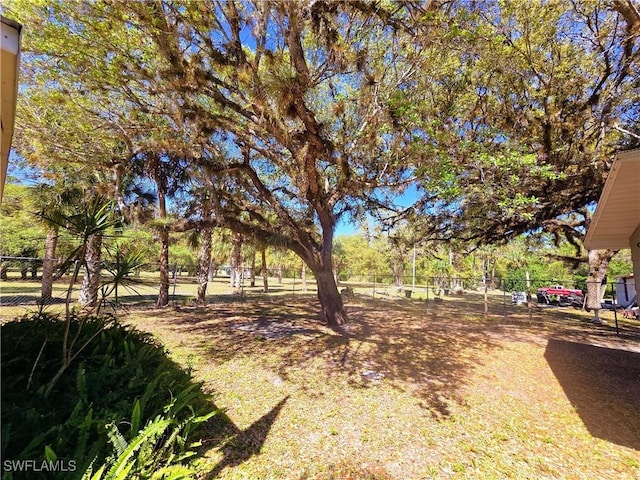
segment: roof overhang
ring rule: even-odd
[[[630,248],[630,239],[632,235],[640,225],[640,149],[637,149],[619,153],[613,163],[584,242],[585,247],[590,250],[605,249],[625,249]]]
[[[1,138],[0,143],[0,203],[1,201],[7,174],[8,160],[14,127],[16,104],[18,88],[18,72],[20,44],[21,25],[14,21],[0,16],[0,56],[1,75],[0,104]]]

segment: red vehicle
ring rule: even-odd
[[[562,285],[552,285],[552,286],[540,288],[537,291],[537,297],[538,303],[544,304],[564,306],[572,305],[581,307],[583,303],[583,290],[567,288]]]

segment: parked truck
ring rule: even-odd
[[[565,287],[562,285],[553,285],[546,287],[538,288],[537,293],[537,300],[539,304],[544,304],[562,306],[569,306],[582,307],[584,299],[584,295],[581,289],[573,289]]]

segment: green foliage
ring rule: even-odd
[[[169,258],[171,259],[171,263],[176,265],[182,268],[186,268],[190,275],[196,274],[195,273],[197,262],[197,258],[192,248],[187,245],[181,244],[176,245],[171,245],[169,248]]]
[[[331,273],[332,236],[340,218],[364,219],[371,209],[395,222],[400,211],[430,238],[501,242],[536,229],[597,200],[610,159],[621,140],[620,126],[634,126],[637,122],[639,60],[634,18],[621,3],[601,0],[538,2],[431,2],[426,12],[419,2],[267,2],[178,2],[170,9],[146,2],[81,2],[6,0],[6,11],[27,26],[23,38],[25,78],[18,113],[16,150],[35,166],[50,163],[149,176],[156,182],[161,205],[189,181],[215,178],[205,186],[215,199],[217,221],[235,230],[294,250],[315,273]],[[389,267],[396,283],[406,271],[407,249],[393,248]],[[396,200],[411,187],[418,191],[419,201],[408,209]],[[321,283],[323,303],[339,303],[334,286]],[[194,264],[190,251],[173,251],[182,263]],[[155,225],[168,227],[174,219],[161,219]],[[189,220],[202,220],[195,207]],[[373,268],[366,259],[357,269]],[[233,40],[210,43],[219,37]]]
[[[6,256],[21,256],[36,257],[42,255],[44,243],[45,229],[35,221],[35,208],[29,196],[28,187],[18,185],[6,184],[0,209],[0,222],[2,226],[0,230],[0,254]]]
[[[200,424],[213,416],[215,412],[199,417],[194,415],[179,423],[171,413],[172,408],[177,399],[167,406],[167,413],[163,416],[158,416],[148,422],[144,429],[139,430],[132,425],[131,432],[139,432],[128,441],[120,431],[115,423],[110,423],[107,428],[110,443],[113,447],[113,453],[100,468],[94,473],[93,465],[89,466],[82,476],[82,480],[117,480],[129,478],[154,479],[178,479],[195,478],[195,470],[180,463],[193,455],[193,451],[185,451],[186,438],[189,434],[192,427]],[[133,412],[139,405],[137,401]]]
[[[561,262],[553,262],[549,264],[544,263],[544,259],[540,259],[540,261],[529,265],[528,267],[520,267],[509,270],[504,278],[502,287],[507,291],[527,291],[526,274],[528,271],[532,290],[553,284],[563,284],[571,279]],[[574,285],[566,285],[571,287]]]
[[[100,196],[93,196],[81,202],[74,211],[68,214],[64,212],[56,212],[52,214],[44,213],[41,215],[43,219],[58,227],[66,229],[73,235],[80,238],[84,243],[90,236],[98,234],[105,234],[107,230],[114,227],[116,224],[112,217],[113,211],[113,204]]]
[[[633,273],[633,265],[631,259],[631,255],[630,250],[623,250],[618,253],[609,263],[608,268],[608,272],[609,282],[614,281],[616,277],[622,276],[629,275]]]
[[[391,282],[393,278],[394,272],[403,272],[410,271],[409,264],[411,257],[411,251],[409,245],[393,242],[388,237],[366,238],[359,234],[346,236],[337,237],[335,249],[335,264],[340,280],[356,279],[362,276],[369,277],[374,273],[379,280],[384,278]]]
[[[65,231],[76,240],[75,247],[70,253],[61,267],[62,270],[66,270],[75,264],[72,284],[69,288],[69,293],[73,287],[81,266],[87,266],[87,260],[86,256],[90,247],[92,237],[102,237],[117,224],[113,219],[113,203],[97,195],[81,200],[70,212],[56,209],[52,211],[43,211],[38,214],[43,222]]]
[[[503,242],[521,233],[544,227],[598,199],[608,167],[622,137],[615,124],[637,125],[638,78],[638,35],[629,36],[630,20],[624,18],[615,8],[625,2],[513,2],[460,2],[454,18],[449,19],[445,42],[450,59],[435,64],[437,69],[424,71],[415,91],[399,92],[405,103],[418,101],[420,91],[424,94],[421,125],[429,125],[428,134],[414,139],[430,157],[419,169],[425,200],[414,220],[417,225],[425,224],[424,232],[439,238],[470,238],[478,242]],[[415,129],[415,120],[409,120],[407,126]]]
[[[289,250],[275,246],[267,249],[267,268],[272,272],[283,271],[290,275],[297,271],[301,268],[301,260],[296,254]]]
[[[606,278],[606,283],[609,284],[605,293],[606,296],[613,296],[612,290],[614,287],[610,285],[615,282],[618,277],[633,274],[633,266],[631,258],[631,252],[628,250],[619,251],[608,264]],[[587,289],[587,282],[589,274],[589,268],[588,264],[584,263],[577,268],[573,273],[573,278],[577,288],[585,290]]]
[[[115,305],[117,308],[118,298],[118,292],[121,287],[137,293],[135,286],[140,284],[139,280],[135,275],[144,265],[144,251],[128,250],[124,249],[118,243],[114,249],[106,249],[109,256],[104,265],[105,269],[109,272],[109,276],[107,280],[103,282],[101,295],[103,303],[106,302],[107,297],[114,293],[115,297]]]
[[[187,457],[194,428],[214,413],[208,397],[201,393],[199,384],[193,383],[189,376],[167,357],[161,346],[149,335],[122,326],[109,317],[83,317],[72,311],[71,336],[79,331],[78,344],[82,344],[95,335],[88,347],[82,350],[60,378],[49,395],[45,395],[46,385],[60,365],[60,348],[64,333],[64,322],[48,314],[34,314],[2,326],[2,459],[73,459],[77,466],[75,477],[66,472],[45,478],[77,478],[93,465],[109,465],[103,472],[110,473],[125,449],[130,448],[126,461],[139,478],[149,478],[156,468],[182,462]],[[114,446],[115,437],[125,448],[120,451]],[[31,471],[29,478],[44,478]]]
[[[572,252],[572,246],[566,243],[556,247],[544,236],[534,238],[521,236],[511,240],[508,244],[499,246],[487,246],[468,252],[469,246],[463,243],[428,242],[416,245],[416,283],[432,282],[441,287],[448,286],[452,279],[463,279],[465,288],[476,288],[484,275],[483,267],[487,267],[487,274],[493,279],[504,279],[507,289],[524,289],[526,272],[541,285],[560,282],[571,283],[573,270],[560,260],[550,260],[554,255],[561,256]],[[336,259],[335,266],[341,281],[373,281],[372,273],[378,282],[389,283],[394,282],[394,274],[398,269],[405,283],[412,274],[412,250],[406,240],[401,241],[400,236],[372,238],[368,241],[363,235],[339,236],[335,246]],[[622,257],[619,270],[626,271],[630,268],[630,262]]]

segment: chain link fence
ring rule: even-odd
[[[69,295],[72,302],[77,301],[82,282],[82,271],[76,282],[71,286],[73,264],[65,272],[55,271],[49,291],[43,285],[43,260],[38,258],[0,256],[0,316],[4,319],[20,316],[28,311],[43,308],[62,311]],[[208,276],[206,303],[243,300],[256,295],[284,295],[317,294],[317,289],[313,277],[280,268],[268,269],[265,276],[262,271],[244,267],[236,270],[228,265],[210,269]],[[160,265],[156,262],[141,266],[114,289],[108,268],[101,271],[101,288],[98,295],[102,305],[123,307],[155,305],[161,285]],[[197,302],[199,279],[192,265],[169,264],[169,279],[166,285],[170,305],[188,305]],[[62,265],[63,261],[57,261],[56,265]]]
[[[353,298],[434,303],[449,301],[476,305],[478,314],[499,310],[507,315],[507,308],[574,308],[581,309],[585,307],[586,283],[579,284],[573,279],[537,278],[520,278],[433,276],[404,276],[370,272],[343,274],[335,278],[346,302]],[[212,268],[208,274],[206,302],[210,303],[232,301],[245,301],[252,298],[263,298],[266,294],[292,297],[317,294],[317,287],[312,275],[305,269],[269,269],[265,272],[245,266],[235,269],[228,265]],[[42,281],[42,259],[23,257],[0,257],[0,316],[4,319],[21,315],[27,311],[44,307],[63,310],[69,291],[71,278],[69,273],[55,275],[50,294],[43,294]],[[103,305],[123,307],[155,306],[160,286],[159,264],[147,264],[140,268],[116,289],[101,289],[100,296],[111,290],[108,296],[100,297]],[[600,284],[603,309],[633,320],[638,314],[634,283],[618,281]],[[199,281],[192,266],[169,265],[168,297],[170,305],[187,305],[196,303]],[[71,289],[70,299],[76,301],[82,278]],[[107,271],[103,270],[103,284],[108,285],[110,280]]]

